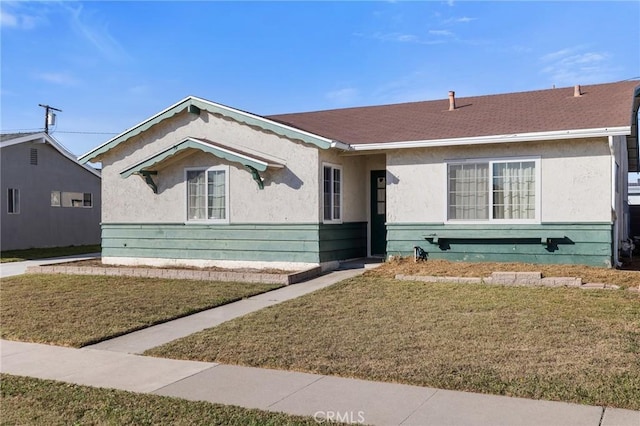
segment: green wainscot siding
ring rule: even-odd
[[[457,261],[516,262],[554,264],[579,264],[610,267],[612,263],[612,225],[608,223],[588,223],[584,224],[562,223],[550,223],[526,225],[461,225],[422,223],[400,224],[387,224],[387,255],[392,256],[413,256],[413,247],[418,246],[425,250],[431,259],[444,259]],[[433,242],[432,236],[438,237],[437,243]],[[544,244],[548,237],[550,244]]]
[[[319,232],[320,239],[319,243],[320,255],[320,262],[359,258],[367,256],[367,222],[351,222],[340,224],[326,224],[320,225]]]
[[[205,224],[121,224],[102,224],[102,256],[107,257],[117,257],[178,259],[295,262],[313,263],[350,258],[351,254],[360,252],[363,245],[366,254],[366,223],[332,225],[312,224],[227,224],[223,225]],[[353,236],[362,234],[364,228],[364,242]]]

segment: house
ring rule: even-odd
[[[0,246],[2,251],[35,248],[96,244],[100,244],[101,186],[100,173],[91,166],[79,164],[74,156],[50,135],[44,132],[32,133],[0,134],[1,221]]]
[[[636,244],[640,243],[640,178],[636,178],[636,181],[630,181],[628,187],[628,202],[630,218],[630,238],[637,237],[637,242]]]
[[[495,95],[457,98],[453,92],[443,100],[266,116],[261,116],[190,96],[129,129],[82,156],[80,162],[102,162],[104,210],[102,228],[103,262],[118,264],[174,264],[273,267],[335,266],[341,260],[366,256],[410,256],[418,246],[427,252],[429,257],[473,261],[512,261],[617,266],[621,242],[629,238],[625,206],[628,171],[638,171],[637,111],[640,100],[638,81],[623,82]]]

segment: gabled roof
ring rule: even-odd
[[[260,116],[192,96],[190,96],[116,136],[93,150],[79,157],[79,161],[83,163],[97,159],[104,153],[132,137],[141,133],[162,121],[186,110],[197,115],[203,110],[231,118],[239,122],[265,130],[290,139],[297,140],[325,149],[333,147],[341,147],[340,143],[312,133],[264,118]]]
[[[574,96],[574,87],[481,96],[457,98],[455,110],[449,110],[449,99],[407,103],[266,116],[263,117],[190,96],[115,137],[78,159],[83,162],[99,159],[101,155],[117,145],[184,110],[198,114],[203,109],[288,138],[302,141],[324,149],[335,147],[343,149],[360,151],[401,148],[527,141],[623,135],[627,136],[630,170],[638,171],[637,113],[640,100],[639,81],[625,81],[614,83],[581,86],[581,96]]]
[[[96,176],[101,177],[101,172],[86,164],[79,163],[75,156],[65,148],[56,140],[50,135],[44,132],[32,132],[30,133],[10,133],[0,134],[0,148],[3,148],[23,143],[32,142],[36,142],[47,143],[65,157],[82,167]]]
[[[623,82],[581,86],[580,95],[575,97],[575,87],[560,88],[514,93],[459,98],[455,100],[456,108],[449,111],[449,99],[376,106],[267,116],[272,120],[349,144],[356,151],[420,147],[426,147],[544,140],[623,135],[627,136],[629,171],[640,171],[638,137],[638,109],[640,105],[640,81],[621,81]]]
[[[456,98],[456,109],[450,112],[448,99],[397,104],[267,116],[267,118],[329,138],[351,144],[381,144],[393,142],[435,140],[560,131],[621,128],[622,132],[631,125],[633,97],[638,81],[626,81],[615,83],[581,86],[582,96],[574,97],[574,87],[482,96]]]

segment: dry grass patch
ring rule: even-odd
[[[1,375],[0,380],[2,415],[2,424],[15,425],[177,425],[271,426],[300,425],[312,426],[318,424],[311,418],[205,402],[188,401],[184,399],[75,385],[66,383],[17,376]]]
[[[623,287],[635,287],[640,285],[640,270],[625,270],[578,265],[556,265],[516,263],[484,262],[480,263],[466,262],[458,262],[436,259],[432,260],[415,262],[412,258],[395,258],[386,262],[371,272],[375,276],[394,278],[398,274],[432,276],[472,277],[488,277],[493,272],[509,272],[513,271],[524,272],[542,272],[544,277],[582,277],[584,282],[614,284]],[[640,263],[636,267],[640,269]]]
[[[562,288],[437,284],[398,281],[381,277],[381,273],[370,271],[363,276],[344,281],[329,288],[246,316],[151,350],[147,354],[158,356],[291,370],[495,394],[640,409],[640,301],[637,294],[625,291],[590,291]]]
[[[71,275],[30,274],[3,279],[1,288],[0,335],[7,339],[79,347],[180,317],[276,288],[281,285],[197,281],[123,277]]]

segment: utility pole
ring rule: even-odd
[[[62,110],[52,107],[48,105],[39,104],[39,106],[45,108],[45,121],[44,130],[47,135],[49,132],[49,117],[50,111],[55,111],[62,112]]]

